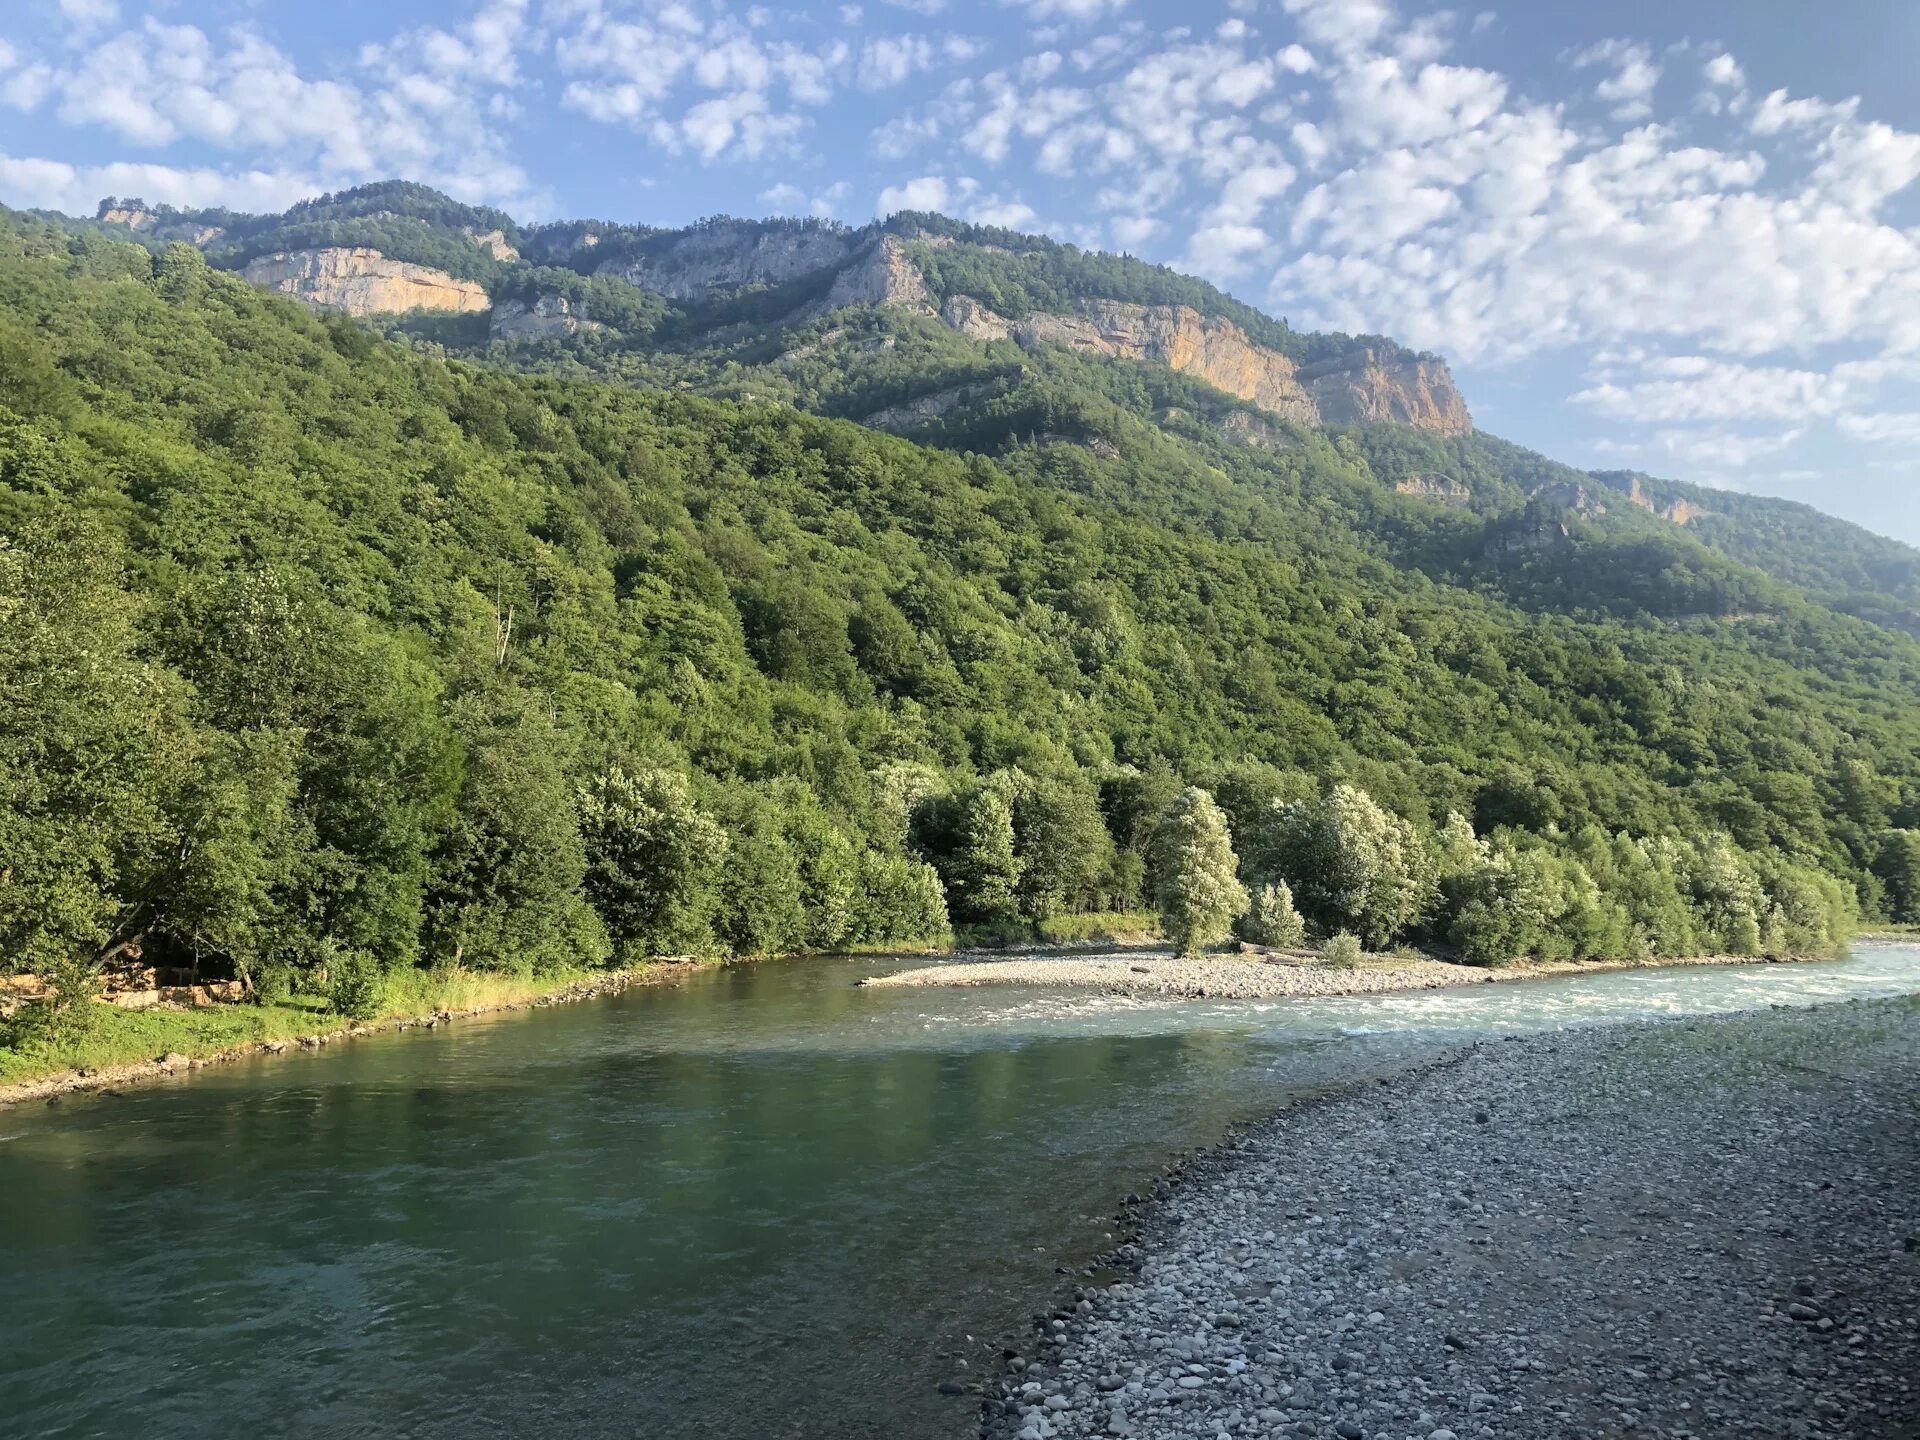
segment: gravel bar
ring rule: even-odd
[[[1517,1440],[1521,1437],[1920,1437],[1920,997],[1586,1029],[1478,1044],[1424,1068],[1303,1105],[1256,1127],[1177,1173],[1129,1210],[1141,1228],[1109,1261],[1124,1280],[1078,1291],[1038,1327],[982,1403],[982,1436],[1293,1436],[1364,1440]]]
[[[1282,964],[1233,955],[1176,956],[1147,954],[959,959],[873,977],[861,982],[868,987],[962,987],[997,985],[1090,987],[1108,992],[1182,999],[1249,999],[1325,997],[1518,981],[1556,975],[1600,973],[1611,970],[1681,965],[1765,963],[1750,957],[1712,956],[1654,962],[1534,962],[1495,969],[1374,954],[1353,968],[1308,964]]]

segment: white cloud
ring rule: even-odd
[[[969,37],[950,35],[937,39],[924,35],[902,34],[875,38],[865,42],[860,49],[855,72],[856,83],[867,90],[881,90],[901,84],[916,74],[950,63],[963,63],[976,57],[982,47]]]
[[[1744,87],[1745,79],[1743,69],[1731,54],[1721,53],[1709,59],[1703,68],[1702,74],[1709,83],[1719,87],[1730,88]]]
[[[852,188],[847,181],[838,181],[811,195],[799,186],[786,182],[778,183],[761,192],[758,198],[772,213],[783,214],[805,213],[820,218],[832,218],[840,211]]]
[[[1871,443],[1909,446],[1920,444],[1920,411],[1878,413],[1842,417],[1839,423],[1841,430],[1853,438]]]
[[[947,182],[940,176],[923,176],[900,185],[888,186],[880,192],[875,210],[876,215],[883,216],[904,210],[929,211],[941,211],[948,205],[949,189]]]
[[[1004,6],[1022,8],[1035,22],[1058,18],[1084,22],[1119,13],[1126,8],[1127,0],[1000,0]]]
[[[1653,61],[1651,49],[1643,43],[1622,39],[1609,39],[1587,48],[1573,57],[1575,67],[1606,66],[1613,72],[1594,88],[1595,97],[1613,106],[1614,119],[1629,121],[1643,119],[1652,113],[1651,99],[1663,68]]]
[[[153,203],[190,207],[213,206],[253,212],[275,212],[325,188],[310,172],[257,170],[235,171],[150,164],[122,163],[88,166],[35,157],[13,157],[0,152],[0,191],[7,203],[24,208],[40,208],[90,215],[101,198],[112,195],[136,195]]]
[[[80,30],[93,30],[112,24],[119,19],[119,10],[116,0],[60,0],[59,6],[62,16]]]
[[[361,51],[354,71],[340,79],[312,79],[270,42],[243,27],[216,39],[191,24],[169,25],[153,19],[108,34],[84,36],[59,63],[39,61],[16,68],[0,80],[0,100],[29,112],[53,105],[53,117],[68,127],[101,129],[132,145],[155,150],[189,140],[248,157],[254,168],[232,173],[212,167],[151,166],[157,195],[163,186],[183,203],[217,203],[213,195],[278,193],[292,176],[311,188],[333,188],[396,175],[430,181],[466,198],[536,206],[526,174],[510,160],[495,121],[512,112],[501,88],[516,83],[515,56],[527,0],[492,0],[456,30],[417,29]],[[72,12],[95,26],[112,21],[111,7],[83,6]],[[181,190],[185,183],[202,185],[205,193]]]
[[[1338,51],[1347,52],[1369,46],[1382,37],[1397,18],[1387,0],[1283,0],[1283,9],[1296,17],[1302,32],[1311,42],[1330,46]]]

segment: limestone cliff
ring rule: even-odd
[[[506,343],[531,342],[606,329],[601,323],[575,315],[568,300],[561,295],[541,295],[530,305],[520,300],[506,300],[493,308],[489,325],[489,340]]]
[[[279,253],[258,257],[245,266],[244,277],[252,284],[302,300],[318,308],[340,311],[353,316],[421,310],[460,313],[488,310],[490,302],[484,286],[428,267],[388,259],[375,250],[360,248],[330,248]]]
[[[483,233],[469,226],[463,232],[477,247],[485,251],[496,261],[511,262],[520,259],[519,251],[506,239],[503,231],[497,228]]]
[[[1415,474],[1401,480],[1393,486],[1397,493],[1454,504],[1468,503],[1473,498],[1470,488],[1458,480],[1445,476],[1426,474]]]
[[[743,286],[779,284],[848,263],[857,245],[853,235],[823,228],[764,228],[743,223],[720,223],[682,233],[660,249],[636,259],[601,265],[600,273],[615,275],[633,284],[678,300],[702,299],[714,292]]]
[[[885,408],[861,418],[860,423],[870,428],[885,430],[894,433],[904,433],[943,416],[960,406],[982,398],[994,392],[997,386],[990,381],[954,387]]]
[[[1226,320],[1204,316],[1185,306],[1151,306],[1101,299],[1082,301],[1076,314],[1037,312],[1016,321],[1006,320],[972,297],[957,294],[948,299],[940,312],[948,324],[973,338],[984,340],[1011,338],[1025,349],[1053,343],[1085,353],[1164,364],[1180,373],[1191,373],[1222,390],[1287,419],[1310,423],[1317,419],[1310,400],[1295,378],[1295,367],[1288,357],[1253,344],[1240,327]]]
[[[1074,314],[1039,312],[1009,321],[969,295],[953,295],[941,306],[941,318],[961,333],[982,341],[1010,339],[1027,349],[1054,343],[1085,353],[1164,364],[1288,420],[1307,424],[1400,423],[1451,434],[1469,432],[1472,422],[1443,361],[1369,349],[1301,371],[1287,355],[1254,343],[1240,325],[1181,306],[1153,306],[1101,299],[1082,300]]]
[[[226,233],[221,227],[158,214],[136,203],[103,201],[95,216],[101,223],[122,225],[138,233],[149,233],[158,239],[182,241],[203,249]]]
[[[929,314],[934,313],[930,294],[920,270],[896,235],[885,234],[837,275],[825,298],[810,310],[821,313],[855,304],[879,304]]]
[[[1444,362],[1430,357],[1366,347],[1347,355],[1302,369],[1299,376],[1323,424],[1397,423],[1446,434],[1465,434],[1472,430],[1472,420]]]
[[[1613,472],[1595,472],[1593,478],[1620,494],[1631,504],[1678,525],[1685,525],[1704,512],[1702,507],[1684,499],[1661,502],[1648,492],[1638,474]]]

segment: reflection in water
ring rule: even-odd
[[[966,1360],[978,1374],[1056,1281],[1054,1266],[1096,1252],[1114,1204],[1176,1148],[1198,1144],[1294,1095],[1401,1065],[1468,1034],[1920,990],[1920,950],[1879,946],[1837,965],[1687,969],[1307,1003],[1171,1002],[1030,990],[861,990],[852,981],[898,961],[805,961],[700,975],[687,985],[232,1067],[126,1097],[0,1116],[0,1390],[21,1433],[166,1435],[216,1432],[812,1436],[969,1434],[973,1409],[933,1391]]]

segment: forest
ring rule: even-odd
[[[1055,918],[1155,908],[1176,939],[1422,945],[1472,960],[1831,952],[1858,916],[1920,921],[1920,644],[1636,517],[1601,526],[1555,509],[1417,504],[1381,482],[1412,463],[1484,468],[1488,496],[1531,461],[1481,437],[1309,431],[1271,452],[1232,446],[1198,421],[1225,398],[1174,377],[1060,362],[924,446],[763,397],[727,399],[618,385],[553,359],[551,374],[507,373],[257,293],[183,244],[156,250],[26,216],[0,216],[0,968],[71,977],[76,988],[126,954],[243,978],[264,997],[323,985],[349,1013],[394,972],[442,965],[533,972],[670,954],[761,954],[1021,934]],[[1567,539],[1537,551],[1489,549],[1492,538],[1546,522]],[[925,334],[874,352],[876,364],[911,365]]]

